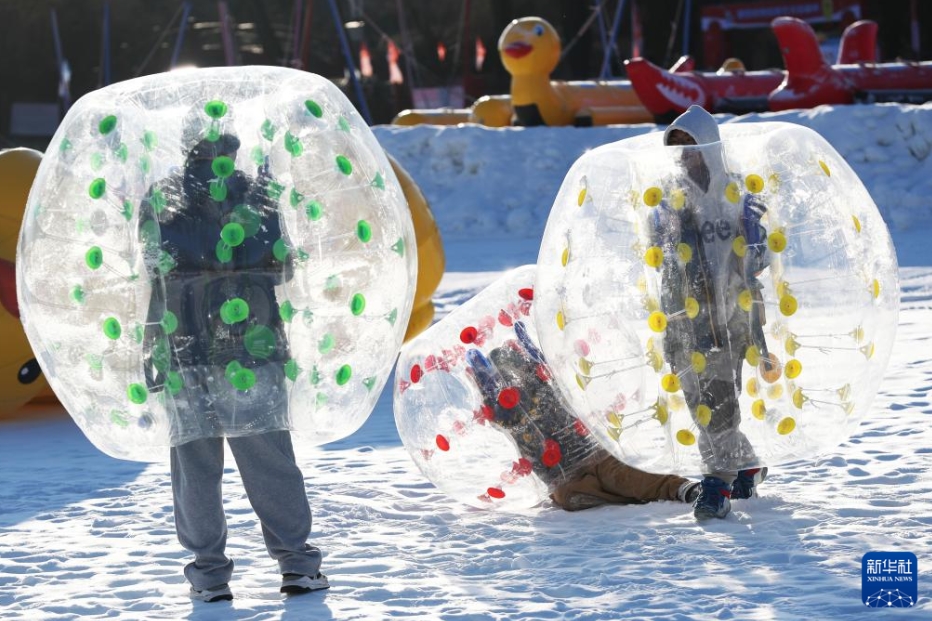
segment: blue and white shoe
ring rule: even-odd
[[[233,599],[233,594],[228,584],[222,584],[217,586],[198,590],[192,586],[189,593],[191,598],[195,600],[211,603],[221,601],[229,601]]]
[[[699,494],[694,503],[694,515],[697,520],[702,521],[713,518],[724,518],[730,511],[731,486],[717,477],[706,476],[701,481]]]
[[[740,471],[732,485],[731,499],[744,499],[758,497],[757,486],[767,477],[768,469],[765,467],[744,470]]]

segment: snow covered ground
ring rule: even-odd
[[[355,619],[420,618],[432,620],[527,619],[853,619],[868,615],[915,619],[932,618],[932,311],[932,104],[919,107],[890,105],[841,107],[728,119],[723,122],[744,122],[763,117],[808,125],[826,137],[861,176],[890,225],[899,257],[902,300],[899,331],[884,383],[867,419],[850,440],[822,458],[775,467],[757,499],[737,501],[728,519],[699,526],[685,505],[667,502],[635,507],[604,507],[572,514],[548,506],[515,514],[495,514],[463,507],[439,493],[416,469],[395,432],[390,393],[385,392],[365,427],[351,437],[327,447],[299,450],[315,521],[312,542],[323,549],[331,590],[285,600],[278,593],[277,566],[265,554],[260,531],[231,460],[224,480],[230,532],[228,551],[236,562],[233,603],[191,603],[181,571],[188,558],[174,537],[167,465],[117,461],[95,450],[65,415],[34,408],[24,420],[0,425],[0,619],[245,619]],[[380,142],[406,167],[428,197],[445,241],[448,270],[435,297],[441,315],[463,302],[510,267],[534,262],[549,207],[568,167],[586,148],[656,128],[648,126],[579,129],[375,128]],[[867,611],[861,602],[861,556],[877,550],[915,552],[919,565],[919,603],[911,610]]]

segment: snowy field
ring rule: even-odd
[[[884,382],[867,418],[850,441],[818,459],[775,467],[757,499],[737,501],[729,518],[699,526],[686,505],[670,502],[569,513],[547,506],[515,514],[495,514],[461,506],[439,493],[417,470],[395,432],[390,393],[385,391],[367,424],[352,437],[326,447],[298,449],[314,517],[312,543],[322,548],[331,590],[285,600],[278,592],[277,566],[265,553],[260,530],[230,458],[224,483],[230,532],[228,552],[236,561],[232,603],[192,603],[181,571],[189,557],[174,538],[168,465],[118,461],[99,453],[61,412],[32,409],[22,421],[0,424],[0,616],[1,620],[118,619],[473,620],[496,619],[743,619],[932,619],[932,244],[932,104],[920,107],[889,105],[826,108],[721,121],[783,120],[808,125],[829,140],[863,179],[890,226],[900,262],[901,307],[899,331]],[[441,317],[511,267],[534,262],[549,207],[569,165],[587,148],[656,128],[648,126],[577,129],[375,128],[381,143],[405,166],[427,195],[444,237],[448,270],[435,297]],[[913,552],[919,563],[919,603],[910,610],[866,610],[861,601],[861,556],[879,550]]]

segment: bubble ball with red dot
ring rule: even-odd
[[[405,346],[398,360],[394,390],[395,419],[402,442],[422,472],[434,485],[456,500],[475,507],[494,509],[522,509],[546,502],[552,490],[575,474],[588,461],[606,454],[581,422],[572,417],[555,386],[547,363],[539,347],[532,319],[534,266],[526,266],[510,271]]]

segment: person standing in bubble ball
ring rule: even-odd
[[[492,423],[508,433],[514,441],[522,457],[528,461],[534,474],[550,489],[553,502],[567,511],[577,511],[608,504],[642,504],[659,500],[668,500],[692,503],[699,492],[699,483],[672,474],[662,475],[642,471],[620,461],[603,449],[592,452],[592,443],[584,439],[588,431],[564,408],[549,379],[550,372],[542,353],[532,342],[523,323],[519,321],[514,326],[517,337],[492,350],[487,359],[477,348],[467,351],[468,373],[480,389],[484,405]],[[505,407],[498,398],[501,386],[507,386],[522,392],[517,407]]]
[[[665,199],[652,211],[650,226],[651,243],[663,250],[660,305],[668,320],[663,339],[664,356],[678,378],[694,421],[699,429],[699,448],[704,467],[701,490],[693,505],[696,520],[723,518],[730,512],[731,499],[756,496],[756,486],[766,475],[766,468],[757,468],[754,450],[739,427],[741,420],[739,404],[742,365],[749,347],[757,347],[765,373],[772,370],[763,330],[765,320],[758,274],[769,265],[766,232],[759,222],[767,208],[756,196],[734,197],[734,177],[727,172],[718,126],[713,117],[699,106],[692,106],[669,125],[664,134],[664,146],[676,147],[683,173],[675,181],[682,186],[684,202],[674,205]],[[739,299],[740,295],[750,293],[748,310],[743,309]],[[742,236],[746,244],[735,243]]]
[[[233,599],[229,585],[234,563],[225,553],[227,530],[221,491],[225,436],[239,468],[247,496],[260,521],[268,553],[278,562],[282,575],[281,593],[298,594],[330,587],[326,577],[320,573],[321,551],[306,542],[311,530],[311,515],[302,473],[296,463],[290,432],[284,367],[290,357],[274,288],[292,278],[293,266],[282,233],[267,162],[254,180],[234,167],[240,140],[230,133],[216,133],[198,141],[187,154],[182,173],[152,185],[140,207],[140,236],[153,289],[144,337],[147,387],[162,398],[171,417],[171,473],[176,531],[181,544],[196,557],[184,569],[194,599],[211,602]]]

